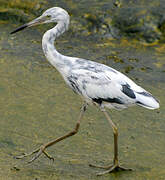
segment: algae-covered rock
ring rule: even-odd
[[[149,43],[152,43],[158,41],[164,41],[165,33],[165,15],[164,11],[165,7],[165,0],[149,0],[151,1],[145,0],[138,1],[126,0],[105,0],[101,1],[95,0],[74,1],[62,0],[56,1],[50,0],[46,1],[42,0],[1,0],[0,13],[0,21],[7,21],[9,20],[14,23],[17,22],[27,22],[27,19],[31,19],[41,14],[41,12],[49,7],[59,6],[67,10],[71,16],[71,31],[76,34],[81,34],[84,36],[95,35],[102,38],[112,37],[117,38],[125,37],[138,40]]]
[[[37,16],[38,15],[47,7],[48,3],[47,1],[41,0],[7,0],[9,1],[4,0],[0,0],[0,20],[3,21],[9,21],[14,23],[23,22],[27,22],[27,19],[31,17]]]
[[[158,1],[150,0],[151,1],[145,0],[140,1],[124,0],[118,0],[114,1],[112,0],[108,1],[104,0],[105,1],[97,2],[95,6],[92,2],[92,8],[90,7],[91,1],[84,3],[84,7],[81,11],[78,5],[74,7],[73,16],[74,23],[76,28],[79,27],[79,31],[87,35],[96,35],[106,38],[111,36],[115,38],[127,37],[127,38],[139,40],[144,42],[151,43],[164,40],[165,34],[165,11],[164,13],[165,5],[165,0],[156,0]],[[79,12],[79,18],[74,19],[74,17],[78,15],[76,12]],[[90,8],[85,8],[88,4]]]
[[[161,28],[164,22],[164,12],[160,10],[163,8],[158,6],[154,7],[149,7],[143,6],[145,7],[139,7],[134,5],[134,7],[124,7],[117,10],[116,11],[113,17],[113,22],[112,26],[118,29],[119,31],[117,32],[119,32],[118,36],[125,36],[138,39],[143,40],[150,43],[161,39],[163,36]]]

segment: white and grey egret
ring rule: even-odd
[[[54,45],[55,39],[67,30],[69,25],[70,18],[67,12],[63,9],[59,7],[54,7],[45,11],[41,16],[11,32],[11,34],[15,33],[27,27],[35,26],[35,25],[47,23],[57,23],[57,25],[51,29],[46,32],[43,36],[42,41],[42,47],[45,55],[48,60],[60,73],[64,79],[66,83],[72,90],[78,94],[83,97],[84,102],[82,106],[78,120],[74,129],[70,132],[62,136],[43,145],[34,151],[23,155],[17,158],[22,158],[34,154],[36,155],[28,162],[31,162],[38,158],[42,153],[46,155],[49,159],[53,159],[45,150],[56,143],[76,134],[78,131],[80,126],[80,122],[85,111],[86,111],[87,105],[92,104],[97,105],[104,114],[107,119],[112,127],[113,131],[114,139],[114,157],[113,164],[105,167],[92,165],[91,166],[107,169],[97,175],[100,175],[111,172],[117,170],[131,170],[122,167],[119,165],[118,154],[118,132],[117,128],[111,119],[106,110],[106,108],[110,108],[121,109],[126,108],[133,105],[138,105],[150,109],[155,109],[159,108],[159,104],[157,100],[148,92],[136,84],[131,80],[123,74],[112,68],[102,64],[87,60],[75,57],[64,56],[57,51]]]

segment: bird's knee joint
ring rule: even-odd
[[[42,145],[40,148],[42,152],[46,149],[45,145]]]
[[[81,124],[77,123],[75,128],[72,132],[71,130],[71,135],[75,135],[78,131],[80,125]]]
[[[78,131],[78,129],[73,129],[75,130],[71,131],[71,135],[75,135]]]
[[[118,129],[117,128],[113,128],[113,131],[116,136],[118,136]]]

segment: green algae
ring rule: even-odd
[[[41,0],[8,0],[10,1],[1,0],[0,3],[1,4],[0,9],[0,19],[2,24],[2,22],[6,22],[8,21],[14,23],[23,23],[27,22],[28,19],[33,18],[37,15],[39,15],[43,10],[44,9],[48,7],[49,3],[45,1]]]

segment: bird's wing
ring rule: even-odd
[[[133,86],[135,83],[128,78],[126,76],[112,68],[109,67],[102,64],[97,63],[89,61],[87,62],[83,62],[83,64],[79,63],[80,64],[76,63],[76,66],[73,67],[70,74],[71,74],[68,78],[69,83],[72,88],[76,92],[94,100],[97,101],[103,100],[109,102],[117,102],[121,104],[127,103],[127,101],[134,99],[135,99],[135,96],[132,89],[131,90],[131,85]]]
[[[158,103],[154,97],[149,93],[139,86],[137,85],[130,79],[128,77],[112,68],[102,64],[93,62],[94,61],[83,61],[79,58],[79,63],[75,63],[75,66],[72,67],[70,74],[67,79],[70,86],[74,91],[78,93],[83,95],[84,97],[89,98],[98,103],[106,102],[119,104],[124,105],[129,105],[137,103],[138,104],[145,107],[149,108],[153,108],[158,106]]]

